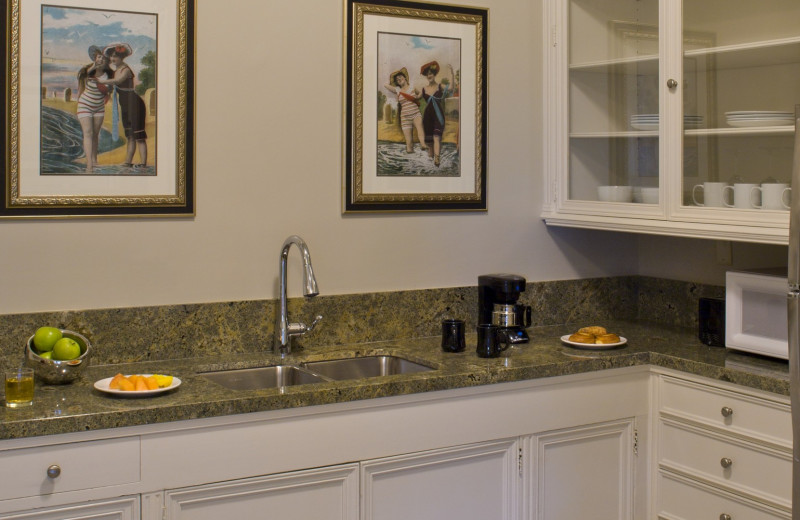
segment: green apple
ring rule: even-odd
[[[45,326],[37,329],[34,335],[33,343],[39,353],[52,351],[56,342],[62,339],[62,333],[59,329],[54,327]]]
[[[40,357],[44,359],[52,359],[53,355],[53,353],[52,351],[48,351],[46,352],[42,352],[38,354],[39,356]]]
[[[57,341],[53,347],[52,354],[52,359],[57,360],[70,360],[78,358],[81,354],[80,346],[74,339],[63,337]]]

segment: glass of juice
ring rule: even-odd
[[[34,389],[34,369],[21,367],[6,370],[4,374],[5,380],[5,406],[12,408],[29,406],[33,403]]]

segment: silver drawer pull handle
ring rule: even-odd
[[[719,516],[719,519],[722,520],[732,520],[732,519],[731,515],[724,513]]]
[[[725,457],[720,460],[721,467],[726,468],[726,469],[731,467],[733,462],[730,458]]]
[[[673,89],[674,89],[678,86],[678,82],[674,79],[669,79],[667,82],[667,87],[672,90]]]
[[[721,409],[721,412],[722,416],[727,417],[728,417],[732,416],[733,412],[732,408],[726,406]]]
[[[52,465],[47,468],[47,472],[46,473],[48,478],[54,479],[60,476],[61,472],[61,469],[59,465]]]

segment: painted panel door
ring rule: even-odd
[[[206,520],[239,519],[322,520],[358,520],[358,465],[352,464],[225,482],[165,492],[166,520]]]
[[[513,439],[442,449],[363,462],[361,468],[362,520],[439,520],[443,519],[476,520],[509,520],[517,518],[518,458],[518,441]]]
[[[527,503],[530,508],[530,518],[537,520],[572,520],[582,518],[590,518],[594,520],[632,520],[634,516],[634,476],[635,471],[634,418],[610,422],[576,427],[533,435],[528,439],[527,454],[531,458],[528,475],[530,483]]]

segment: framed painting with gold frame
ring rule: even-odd
[[[194,216],[194,130],[195,0],[103,0],[3,0],[4,84],[6,88],[5,123],[2,128],[4,173],[1,218],[53,218]]]
[[[345,130],[343,196],[344,212],[393,211],[486,211],[488,10],[482,8],[390,0],[345,0],[346,50],[345,65]]]

